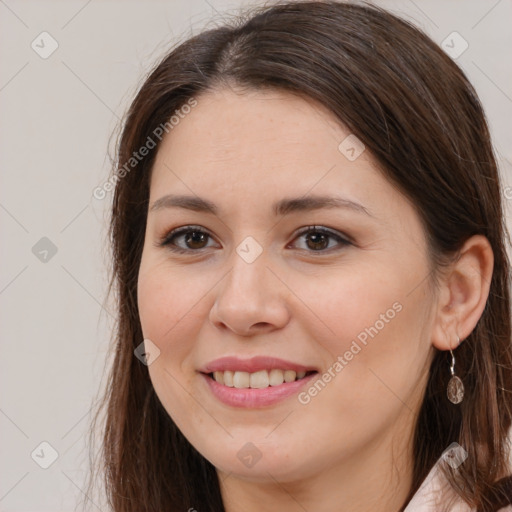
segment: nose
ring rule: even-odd
[[[218,328],[224,330],[228,329],[241,336],[249,336],[259,333],[265,333],[282,328],[289,322],[290,316],[286,298],[288,290],[276,275],[275,270],[269,268],[267,259],[264,251],[254,262],[248,263],[234,251],[231,261],[232,265],[231,269],[215,289],[217,293],[214,303],[210,311],[209,320]]]

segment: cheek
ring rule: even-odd
[[[191,335],[193,331],[200,328],[199,316],[204,315],[204,300],[211,286],[197,275],[178,268],[170,268],[165,264],[142,265],[138,281],[138,307],[143,335],[156,343],[163,354],[171,350],[173,351],[173,360],[179,362],[180,358],[174,357],[180,353],[185,353],[193,347],[193,339]],[[182,343],[185,339],[190,339],[190,343]]]
[[[359,268],[353,272],[341,270],[338,276],[334,273],[321,280],[316,279],[307,283],[302,294],[311,298],[312,307],[322,321],[324,328],[323,344],[329,345],[331,353],[339,355],[350,349],[353,341],[357,341],[362,347],[369,346],[371,339],[386,338],[393,325],[400,324],[404,314],[405,297],[403,291],[407,285],[393,278],[389,268],[380,270],[376,265],[372,268]],[[379,277],[387,273],[387,279]],[[393,342],[392,336],[388,341]]]
[[[205,313],[204,304],[201,300],[211,287],[197,281],[189,280],[180,270],[167,268],[163,265],[156,265],[151,268],[142,266],[138,283],[138,300],[139,314],[144,338],[152,341],[159,348],[160,354],[148,368],[151,381],[159,399],[180,430],[186,435],[191,430],[190,417],[195,418],[199,428],[202,421],[202,411],[186,390],[193,389],[195,376],[192,360],[195,340]],[[188,280],[185,286],[185,276]]]
[[[323,327],[315,333],[316,342],[323,347],[329,355],[330,361],[325,361],[331,375],[325,375],[326,387],[330,388],[336,397],[327,392],[319,402],[327,401],[321,407],[327,407],[328,400],[334,400],[336,413],[348,418],[364,414],[371,416],[389,417],[391,410],[399,410],[403,405],[401,400],[414,402],[420,382],[424,377],[429,348],[428,337],[423,333],[426,297],[422,286],[410,294],[415,279],[401,272],[396,264],[385,268],[362,269],[351,274],[340,272],[340,278],[327,281],[318,289],[314,308],[319,314]]]
[[[189,401],[184,390],[191,389],[191,380],[194,375],[192,359],[194,343],[201,325],[200,316],[204,314],[204,303],[201,299],[209,288],[193,279],[185,281],[184,272],[179,269],[170,269],[164,264],[142,266],[138,283],[138,301],[139,313],[143,335],[158,347],[159,355],[148,368],[151,381],[156,393],[168,412],[179,427],[184,426],[183,422],[194,406]]]

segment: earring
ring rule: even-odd
[[[454,404],[458,404],[462,402],[464,395],[464,386],[462,380],[457,376],[456,376],[454,371],[455,365],[455,358],[453,353],[451,349],[450,350],[452,361],[450,367],[451,377],[448,384],[447,389],[447,396],[450,401]],[[460,344],[460,339],[461,338],[457,337],[458,341],[457,345]]]

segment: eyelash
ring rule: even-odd
[[[200,233],[212,238],[209,233],[199,226],[190,225],[174,229],[167,234],[155,244],[159,247],[164,247],[173,252],[181,254],[189,254],[194,252],[198,253],[208,248],[206,247],[199,249],[184,249],[176,246],[172,241],[175,238],[188,233]],[[309,233],[319,233],[334,239],[342,246],[354,245],[350,241],[333,231],[326,228],[314,226],[308,226],[295,234],[294,239]],[[309,250],[306,252],[314,253],[322,253],[331,252],[332,248],[327,249],[316,250]]]

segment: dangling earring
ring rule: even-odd
[[[450,350],[452,361],[450,367],[451,377],[448,384],[447,389],[447,396],[450,401],[454,404],[458,404],[462,402],[464,395],[464,386],[462,380],[457,376],[456,376],[454,371],[455,365],[455,358],[453,353],[451,349]],[[458,336],[457,338],[460,345],[460,338]]]

